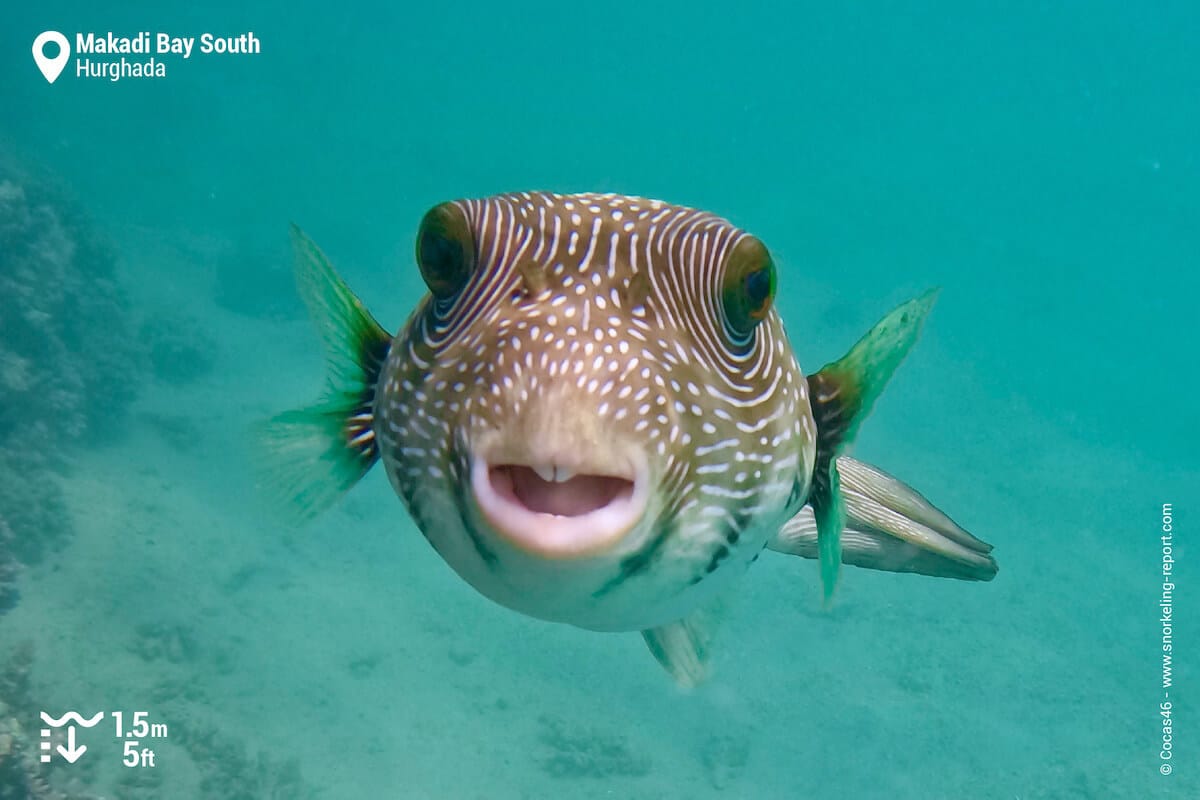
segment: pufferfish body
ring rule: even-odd
[[[827,600],[843,564],[973,580],[991,580],[997,569],[989,550],[906,484],[842,453],[918,334],[935,298],[932,292],[894,309],[841,359],[806,377],[800,369],[773,301],[780,276],[764,243],[719,217],[694,209],[623,195],[519,193],[439,204],[425,215],[417,235],[416,261],[429,291],[394,337],[377,323],[307,236],[293,227],[298,285],[324,339],[329,364],[327,395],[316,405],[277,416],[264,427],[263,446],[270,484],[305,518],[332,505],[378,461],[427,541],[460,576],[490,599],[526,615],[600,631],[641,631],[655,657],[683,685],[697,684],[706,674],[710,613],[766,548],[818,559]]]

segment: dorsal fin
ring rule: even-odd
[[[844,357],[808,377],[810,403],[817,430],[817,453],[809,501],[812,506],[818,530],[818,546],[823,595],[827,602],[832,596],[841,562],[840,535],[844,525],[845,512],[840,490],[836,458],[854,439],[860,426],[896,369],[916,340],[922,325],[936,300],[937,290],[930,290],[921,296],[901,305],[887,315],[856,343]]]

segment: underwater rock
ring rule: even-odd
[[[17,646],[0,669],[0,800],[100,800],[100,795],[91,793],[82,785],[78,769],[65,780],[53,780],[56,767],[65,762],[57,761],[45,765],[40,762],[39,738],[36,730],[31,732],[29,720],[36,720],[38,710],[31,696],[33,645],[27,641]]]
[[[58,797],[51,793],[44,770],[38,759],[38,743],[31,740],[21,721],[30,717],[30,676],[33,657],[32,642],[25,641],[17,646],[0,669],[0,800],[19,800]]]
[[[641,777],[649,774],[651,765],[649,759],[630,750],[623,737],[594,730],[570,730],[563,721],[544,715],[538,718],[542,726],[539,739],[549,752],[540,760],[543,771],[555,778],[579,779],[584,778],[603,779],[617,777]]]
[[[20,565],[13,554],[14,534],[4,519],[0,516],[0,616],[15,607],[19,598],[19,594],[15,584]]]
[[[115,427],[137,393],[142,363],[140,348],[132,335],[128,304],[115,281],[116,258],[112,248],[93,232],[67,201],[45,186],[20,178],[0,165],[0,398],[0,446],[11,447],[15,432],[23,446],[61,447],[63,443]]]
[[[57,481],[73,444],[118,431],[141,380],[144,356],[133,335],[129,306],[115,281],[116,259],[112,248],[98,236],[60,190],[51,187],[48,180],[30,178],[0,151],[0,527],[0,611],[16,602],[12,581],[19,564],[36,563],[68,537],[73,527]]]
[[[26,564],[39,564],[49,550],[61,545],[73,532],[73,524],[54,470],[38,454],[25,451],[0,449],[0,518],[6,531],[0,531],[0,564],[13,560]]]
[[[17,715],[34,710],[31,698],[31,677],[34,652],[32,641],[26,640],[16,645],[0,668],[0,702],[4,703],[9,711]]]
[[[140,330],[140,339],[147,348],[152,371],[157,380],[176,385],[183,385],[197,381],[212,370],[215,360],[215,348],[210,338],[202,338],[194,333],[200,327],[196,321],[185,318],[154,318],[143,323]]]

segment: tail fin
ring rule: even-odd
[[[971,535],[910,486],[877,468],[842,455],[836,460],[845,495],[846,521],[841,536],[841,559],[844,564],[883,571],[915,573],[937,577],[989,582],[997,573],[998,567],[991,554],[992,546]],[[807,506],[786,523],[768,546],[776,551],[814,559],[818,557],[818,532],[813,510]]]
[[[376,385],[390,345],[390,337],[348,288],[317,246],[294,224],[291,228],[297,286],[323,341],[327,362],[325,394],[315,405],[282,413],[262,425],[259,433],[258,464],[263,484],[298,521],[312,518],[330,506],[365,475],[379,457],[374,432],[373,404]]]
[[[920,297],[899,306],[882,319],[839,361],[829,364],[808,378],[810,402],[817,428],[817,454],[810,500],[817,528],[820,571],[825,601],[829,601],[835,587],[842,558],[840,538],[844,526],[845,510],[841,494],[837,457],[852,440],[886,384],[915,341],[936,298],[937,290],[931,290]]]

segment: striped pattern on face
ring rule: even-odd
[[[526,613],[594,627],[636,627],[651,618],[668,616],[725,564],[748,564],[806,497],[816,441],[804,381],[774,309],[745,337],[728,318],[722,294],[729,254],[747,234],[715,215],[660,202],[617,195],[522,193],[456,202],[469,221],[474,238],[475,270],[459,294],[440,301],[427,295],[393,343],[375,402],[380,450],[390,478],[428,539],[459,572],[489,596]],[[610,552],[572,564],[545,564],[506,549],[472,508],[469,476],[473,457],[485,446],[529,463],[567,453],[601,467],[635,447],[649,464],[653,495],[639,524]]]

